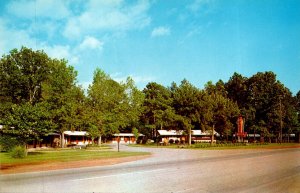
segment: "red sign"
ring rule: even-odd
[[[238,125],[238,129],[237,136],[246,137],[247,133],[244,132],[244,121],[242,116],[239,116],[238,119],[237,123]]]
[[[238,133],[244,133],[244,123],[243,118],[244,117],[240,116],[238,118]]]

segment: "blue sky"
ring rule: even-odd
[[[75,68],[78,72],[78,82],[86,88],[91,83],[94,71],[97,66],[102,69],[117,81],[123,81],[128,75],[134,79],[138,87],[142,90],[148,82],[154,81],[169,87],[172,81],[179,83],[185,78],[201,89],[208,80],[215,82],[220,79],[226,82],[235,71],[248,77],[258,72],[269,71],[275,72],[279,80],[295,94],[300,90],[300,0],[160,0],[125,1],[119,0],[21,0],[19,1],[1,1],[0,10],[0,55],[7,54],[12,48],[19,48],[23,45],[35,49],[43,49],[49,56],[57,58],[66,58]]]

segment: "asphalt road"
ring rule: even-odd
[[[150,151],[153,156],[147,159],[141,160],[109,166],[95,167],[43,172],[30,173],[0,176],[0,192],[111,192],[220,192],[300,192],[300,149],[262,150],[199,150],[148,148],[144,149],[138,148],[131,148],[122,146],[120,151]]]

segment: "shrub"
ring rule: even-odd
[[[11,152],[11,157],[14,158],[23,158],[27,156],[27,153],[25,148],[21,146],[17,146],[13,148]]]
[[[177,139],[175,141],[176,144],[179,144],[180,141]]]
[[[22,144],[18,141],[18,140],[11,136],[7,135],[2,135],[4,136],[0,136],[0,152],[2,151],[7,152],[11,151],[15,146],[20,145]]]
[[[173,138],[172,140],[171,138],[169,141],[170,144],[173,144],[174,142]]]

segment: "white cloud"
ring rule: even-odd
[[[70,46],[66,45],[67,46],[59,45],[52,45],[54,46],[45,45],[44,43],[42,44],[41,44],[39,49],[41,49],[45,51],[49,57],[59,59],[64,59],[68,60],[68,64],[72,65],[76,65],[80,62],[80,58],[79,57],[74,50],[71,49]]]
[[[111,78],[118,82],[126,82],[127,77],[131,77],[134,80],[135,84],[139,86],[140,85],[144,85],[155,80],[156,78],[152,76],[147,76],[129,75],[126,76],[119,72],[117,72],[112,74],[111,73]]]
[[[203,26],[193,26],[186,34],[186,35],[181,38],[183,39],[179,39],[178,43],[180,44],[184,44],[187,39],[188,41],[188,39],[193,37],[194,36],[201,35],[203,30]]]
[[[186,6],[187,12],[189,16],[191,12],[193,16],[205,15],[210,14],[215,12],[216,11],[216,7],[215,0],[194,0],[192,3]]]
[[[161,27],[154,28],[152,32],[151,33],[151,37],[166,36],[170,34],[170,30],[169,28],[160,26]]]
[[[53,58],[61,59],[65,58],[65,59],[69,58],[70,54],[70,47],[68,46],[55,45],[53,46],[44,45],[43,47],[42,45],[42,49],[47,53],[47,55]]]
[[[136,29],[142,28],[148,25],[151,21],[150,17],[147,14],[149,7],[148,1],[141,1],[133,5],[126,5],[122,1],[118,0],[110,1],[95,1],[93,0],[89,2],[86,10],[76,17],[73,17],[68,21],[64,30],[64,36],[70,38],[77,38],[83,35],[90,34],[94,32],[102,31],[100,32],[109,31],[118,31]]]
[[[134,80],[136,84],[144,83],[148,83],[154,81],[155,79],[155,77],[151,76],[131,76],[133,80]]]
[[[104,44],[104,43],[100,41],[94,37],[90,36],[86,36],[82,43],[79,46],[79,47],[81,50],[90,49],[102,49],[102,48]]]
[[[199,11],[202,7],[210,3],[211,0],[195,0],[195,1],[187,6],[187,7],[190,11],[195,12]]]
[[[23,46],[30,48],[34,50],[44,50],[47,55],[52,58],[63,59],[63,58],[69,61],[69,65],[70,64],[74,65],[79,63],[79,58],[76,54],[70,47],[71,46],[55,45],[49,45],[45,42],[41,42],[34,38],[30,36],[28,31],[24,30],[17,30],[9,28],[7,26],[6,22],[0,19],[0,55],[7,54],[11,50],[16,48],[19,49]]]
[[[1,38],[0,45],[0,55],[2,55],[5,53],[7,54],[9,51],[15,48],[21,48],[21,46],[24,46],[32,48],[36,48],[37,43],[36,39],[30,37],[27,31],[23,30],[21,30],[11,29],[7,27],[7,22],[3,20],[0,19],[0,40]]]
[[[13,1],[8,4],[6,8],[8,12],[9,13],[13,14],[18,17],[23,18],[30,19],[41,18],[58,19],[62,19],[70,15],[70,13],[68,9],[66,1],[52,0],[23,0],[19,1]]]

